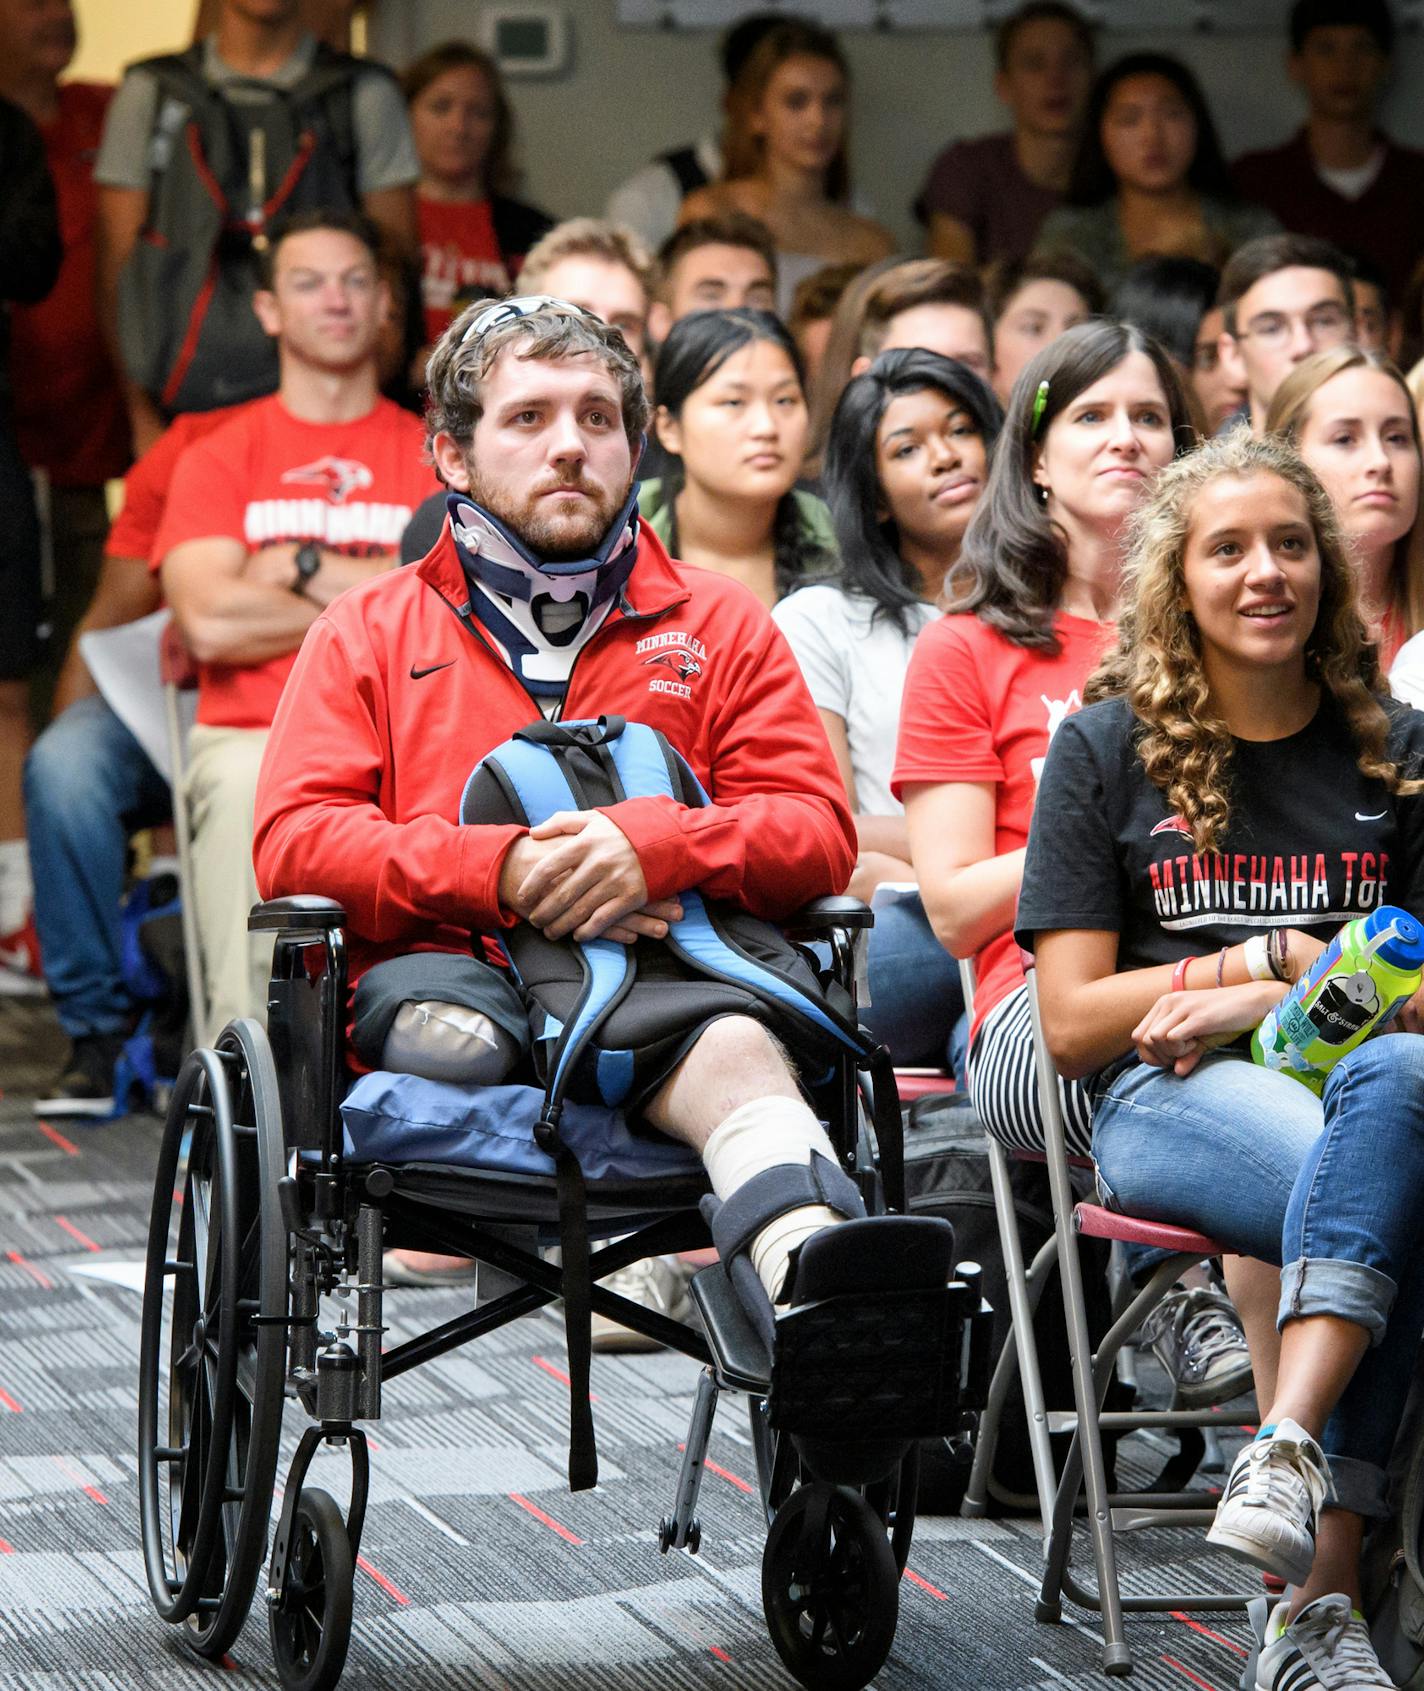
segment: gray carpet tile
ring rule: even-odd
[[[570,1495],[564,1487],[566,1408],[561,1328],[534,1316],[387,1386],[382,1420],[371,1427],[371,1504],[356,1581],[354,1633],[343,1686],[356,1691],[751,1691],[792,1685],[767,1639],[758,1590],[763,1529],[743,1400],[728,1396],[720,1406],[701,1503],[702,1553],[659,1556],[653,1531],[671,1500],[696,1377],[695,1365],[671,1355],[594,1358],[602,1479],[596,1492]],[[30,1102],[63,1054],[63,1042],[43,1005],[0,1004],[0,1691],[93,1691],[277,1685],[260,1601],[232,1652],[230,1673],[196,1662],[150,1609],[139,1543],[134,1450],[139,1295],[91,1271],[121,1275],[143,1252],[160,1122],[140,1114],[98,1128],[35,1121]],[[876,1683],[886,1691],[1102,1691],[1092,1616],[1068,1607],[1058,1627],[1033,1621],[1040,1543],[1030,1522],[925,1517],[916,1528],[894,1650]],[[1231,1691],[1241,1670],[1247,1627],[1233,1614],[1130,1620],[1138,1691]],[[1239,1590],[1247,1576],[1186,1528],[1130,1535],[1120,1552],[1125,1588],[1140,1592],[1165,1577],[1202,1590]],[[395,1291],[386,1300],[393,1344],[462,1308],[458,1290]],[[322,1452],[309,1479],[345,1498],[345,1457]],[[1145,1473],[1158,1456],[1138,1441],[1124,1450],[1125,1470]],[[279,1484],[303,1422],[289,1404]],[[1078,1570],[1092,1565],[1080,1536]]]

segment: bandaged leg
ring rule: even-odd
[[[780,1300],[792,1254],[816,1232],[843,1219],[866,1213],[854,1186],[839,1172],[833,1147],[822,1125],[802,1100],[772,1095],[740,1105],[714,1130],[702,1153],[715,1196],[724,1207],[734,1195],[750,1187],[774,1208],[778,1189],[790,1202],[815,1165],[823,1179],[840,1175],[834,1190],[844,1207],[838,1209],[826,1202],[795,1204],[762,1225],[753,1235],[747,1250],[753,1267],[772,1304]],[[752,1216],[751,1205],[737,1206]]]

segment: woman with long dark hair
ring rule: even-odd
[[[640,512],[674,557],[739,579],[769,606],[805,579],[835,568],[835,544],[826,507],[818,498],[795,487],[806,451],[808,415],[800,355],[788,331],[772,313],[744,308],[693,313],[676,322],[659,352],[655,375],[655,429],[670,462],[665,475],[641,484]]]
[[[1424,716],[1389,699],[1356,605],[1355,578],[1327,492],[1286,441],[1236,430],[1165,471],[1136,524],[1117,653],[1089,687],[1093,701],[1057,735],[1044,770],[1019,894],[1016,933],[1034,947],[1044,1030],[1057,1067],[1093,1096],[1093,1147],[1102,1201],[1135,1214],[1203,1231],[1223,1242],[1228,1280],[1250,1336],[1261,1428],[1236,1458],[1207,1538],[1295,1586],[1270,1616],[1256,1684],[1389,1687],[1363,1623],[1359,1556],[1365,1519],[1389,1513],[1386,1466],[1410,1385],[1424,1321],[1424,1279],[1417,1271],[1418,1218],[1424,1197],[1424,1040],[1382,1031],[1338,1058],[1318,1094],[1294,1077],[1253,1062],[1244,1041],[1345,922],[1389,904],[1424,907]],[[1404,1007],[1404,1026],[1418,1028],[1417,996]]]
[[[1042,1145],[1023,972],[1011,930],[1038,776],[1053,732],[1081,703],[1083,686],[1115,635],[1124,527],[1162,469],[1196,440],[1180,378],[1162,348],[1130,326],[1095,321],[1069,329],[1025,367],[1012,393],[988,482],[948,585],[949,613],[918,639],[907,677],[892,789],[905,805],[911,853],[926,909],[941,943],[956,956],[974,958],[978,977],[969,1055],[969,1085],[986,1126],[1007,1145],[1036,1150]],[[1069,1088],[1064,1104],[1075,1148],[1087,1150],[1087,1100]]]
[[[1159,53],[1136,53],[1125,56],[1102,72],[1093,89],[1066,205],[1048,216],[1038,236],[1041,248],[1067,247],[1091,265],[1105,288],[1111,291],[1136,261],[1150,255],[1188,256],[1219,266],[1236,247],[1259,235],[1278,232],[1274,217],[1236,197],[1204,94],[1190,70],[1178,60]]]
[[[916,638],[940,613],[945,578],[959,557],[962,539],[987,482],[990,454],[1002,421],[999,405],[980,377],[958,362],[921,349],[885,352],[847,385],[831,424],[823,480],[843,565],[838,582],[808,585],[781,601],[773,614],[793,647],[830,738],[857,822],[861,854],[850,890],[877,905],[869,951],[870,1003],[863,1016],[901,1065],[954,1065],[951,1035],[964,1010],[956,965],[935,938],[916,889],[902,807],[890,790],[904,679]]]
[[[778,250],[778,307],[785,314],[799,282],[828,263],[871,263],[892,251],[894,241],[882,224],[851,210],[848,150],[849,66],[834,34],[808,21],[790,19],[769,31],[753,51],[729,90],[723,145],[723,179],[691,193],[680,208],[679,223],[738,209],[758,218],[773,230]]]

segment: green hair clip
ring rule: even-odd
[[[1031,415],[1031,436],[1036,438],[1038,434],[1047,405],[1051,383],[1045,378],[1040,383],[1037,389],[1033,403]]]

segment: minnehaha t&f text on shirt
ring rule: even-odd
[[[433,472],[423,457],[424,430],[417,418],[382,398],[365,416],[342,424],[312,423],[295,418],[275,395],[235,408],[230,420],[187,449],[176,465],[152,561],[155,570],[175,547],[190,540],[236,538],[252,553],[274,544],[309,541],[352,557],[393,556],[413,509],[436,488]],[[211,726],[268,728],[296,653],[249,665],[200,665],[198,722]]]

